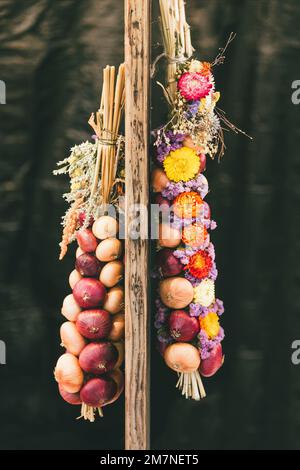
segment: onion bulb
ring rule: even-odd
[[[110,342],[106,341],[102,341],[97,343],[94,342],[89,344],[84,348],[79,357],[79,363],[82,369],[86,372],[91,373],[96,375],[100,375],[110,371],[114,368],[118,360],[118,356],[119,356],[117,348]]]
[[[188,343],[174,343],[167,347],[164,353],[164,359],[168,367],[177,372],[189,373],[194,372],[199,368],[200,362],[200,354],[198,349],[192,345]]]
[[[90,277],[98,277],[100,272],[101,267],[101,263],[99,261],[93,254],[89,253],[83,253],[83,254],[76,258],[75,267],[81,276]]]
[[[76,255],[76,259],[77,258],[86,252],[83,251],[85,250],[83,250],[79,247],[77,247],[75,257]]]
[[[90,379],[82,388],[80,392],[80,397],[83,403],[89,406],[96,408],[103,406],[111,401],[114,397],[117,392],[117,385],[115,381],[111,377],[107,376],[102,376],[104,377],[99,377]]]
[[[68,352],[76,356],[78,356],[85,346],[86,342],[85,340],[78,330],[73,322],[68,321],[62,324],[60,330],[60,334],[62,345],[66,348]]]
[[[96,309],[81,312],[78,316],[76,323],[76,327],[81,334],[85,337],[89,339],[102,339],[107,337],[111,329],[112,322],[110,314],[106,310]]]
[[[114,218],[110,216],[103,216],[94,221],[92,229],[93,233],[98,239],[103,240],[107,238],[114,237],[117,235],[118,231],[118,221]]]
[[[120,312],[124,307],[124,291],[123,287],[119,286],[115,286],[108,291],[103,306],[103,308],[112,314],[115,314]]]
[[[194,317],[189,316],[188,313],[183,310],[175,310],[170,313],[168,320],[170,336],[176,341],[192,341],[199,332],[200,328],[198,319]]]
[[[93,278],[83,278],[77,282],[74,287],[73,291],[73,295],[77,303],[83,308],[88,308],[95,307],[104,302],[106,294],[106,290],[101,282]]]
[[[159,243],[161,247],[175,248],[176,247],[180,244],[181,240],[181,234],[179,230],[175,228],[168,224],[160,224],[159,227]]]
[[[122,262],[120,260],[116,260],[108,263],[102,268],[99,279],[103,284],[104,286],[109,288],[114,286],[122,279],[124,270],[124,266]]]
[[[183,269],[183,266],[179,259],[174,256],[172,249],[164,248],[157,252],[157,258],[156,263],[158,267],[159,272],[162,277],[168,277],[177,275],[181,273]]]
[[[152,186],[154,192],[162,192],[170,182],[165,172],[160,168],[155,168],[152,172],[151,178],[151,182]]]
[[[124,338],[125,332],[125,316],[123,313],[119,313],[112,316],[112,324],[110,332],[108,338],[109,339],[113,341],[119,341],[119,340]]]
[[[75,285],[82,277],[79,272],[75,269],[70,273],[69,278],[69,284],[71,288],[72,289],[73,289]]]
[[[161,281],[159,287],[160,296],[163,303],[168,307],[174,309],[180,309],[184,308],[192,302],[194,295],[194,290],[192,284],[187,279],[180,277],[171,277],[173,278],[168,278]]]
[[[109,262],[117,259],[121,256],[122,252],[122,245],[121,241],[115,238],[108,238],[99,243],[99,244],[96,250],[96,256],[100,261],[105,262]]]
[[[86,228],[82,228],[76,233],[76,237],[79,247],[85,252],[93,252],[96,250],[98,242],[95,236],[91,230]]]
[[[86,213],[84,212],[80,212],[79,215],[78,219],[80,226],[83,226],[85,222],[86,218]],[[93,224],[94,220],[93,216],[91,214],[88,221],[88,226],[91,226]]]
[[[75,393],[72,393],[66,392],[60,384],[58,384],[59,392],[62,398],[68,403],[74,405],[78,405],[82,403],[81,399],[80,398],[80,394],[79,392]]]
[[[124,375],[120,369],[115,369],[107,374],[116,384],[117,388],[117,390],[113,398],[108,402],[104,404],[107,405],[111,404],[117,400],[120,396],[122,393],[124,389]]]
[[[170,211],[171,202],[166,198],[165,198],[159,193],[158,192],[155,196],[155,204],[157,204],[159,206],[159,210],[162,212],[166,212]]]
[[[69,353],[64,353],[58,360],[55,369],[54,373],[55,379],[63,388],[66,392],[71,393],[75,393],[79,391],[83,383],[84,377],[83,372],[79,364],[78,358]]]
[[[73,295],[74,294],[69,294],[64,299],[61,311],[62,315],[63,315],[70,321],[76,321],[78,315],[81,311],[81,307],[80,306],[75,299]]]
[[[199,369],[201,374],[205,377],[210,377],[216,373],[224,363],[224,356],[223,356],[221,343],[218,343],[210,353],[209,357],[201,360],[200,369]]]

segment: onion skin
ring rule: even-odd
[[[206,170],[206,155],[203,153],[202,152],[199,156],[200,160],[200,172],[202,172]]]
[[[71,288],[72,289],[73,289],[75,285],[82,277],[79,272],[75,269],[70,273],[69,278],[69,284]]]
[[[96,250],[96,256],[100,261],[104,262],[108,262],[113,261],[121,257],[122,251],[122,245],[121,241],[115,238],[108,238],[100,242]]]
[[[187,279],[180,277],[171,277],[161,281],[159,287],[160,296],[163,303],[168,307],[174,309],[182,309],[186,307],[193,301],[194,295],[194,290],[192,285]]]
[[[156,260],[156,264],[158,267],[159,272],[162,277],[166,277],[175,276],[179,274],[183,271],[183,266],[179,259],[174,256],[172,249],[166,248],[162,248],[157,254]]]
[[[185,140],[183,142],[183,146],[185,146],[194,150],[195,150],[198,155],[203,153],[204,149],[204,147],[203,146],[199,146],[195,144],[191,137],[192,136],[186,136]]]
[[[66,392],[60,384],[58,384],[58,386],[59,392],[62,398],[68,403],[72,405],[80,405],[82,402],[80,398],[80,394],[79,392],[75,393],[72,393]]]
[[[106,373],[113,369],[116,365],[118,360],[118,351],[114,345],[110,342],[106,341],[96,343],[94,342],[89,344],[84,348],[79,357],[79,363],[81,368],[86,372],[91,373],[97,375],[101,375]]]
[[[77,303],[83,308],[92,308],[102,304],[106,296],[106,290],[101,282],[93,278],[83,278],[76,283],[73,289],[73,295]]]
[[[113,315],[111,329],[109,334],[108,339],[112,341],[118,341],[124,338],[125,334],[125,316],[122,312],[117,314]]]
[[[76,255],[75,253],[76,258],[77,258],[86,252],[83,251],[85,250],[82,250],[79,246],[76,250]]]
[[[115,314],[120,312],[124,307],[124,291],[123,287],[119,286],[115,286],[108,291],[103,306],[103,308],[112,314]]]
[[[77,271],[81,276],[82,277],[98,277],[101,269],[101,264],[97,258],[93,255],[89,253],[83,253],[83,254],[76,258],[75,267]]]
[[[175,310],[170,313],[168,320],[170,336],[176,341],[187,342],[192,341],[199,332],[200,328],[198,319],[194,317],[189,316],[188,313],[183,310]]]
[[[159,227],[159,243],[161,247],[174,248],[178,246],[180,244],[181,240],[181,234],[179,230],[173,227],[172,227],[168,224],[160,224]]]
[[[74,294],[69,294],[64,299],[61,311],[62,315],[70,321],[76,321],[77,318],[82,309],[75,299],[73,295]]]
[[[214,375],[222,366],[224,362],[224,356],[222,352],[222,347],[220,343],[215,346],[215,347],[211,352],[210,356],[206,359],[202,359],[201,362],[199,370],[201,375],[205,377],[210,377]]]
[[[99,407],[103,406],[111,401],[114,397],[117,392],[117,385],[115,381],[110,377],[106,375],[106,376],[94,378],[90,379],[82,388],[80,392],[80,397],[83,403],[92,407]]]
[[[152,186],[154,192],[162,192],[170,182],[165,172],[160,168],[155,168],[152,172],[151,178],[151,182]]]
[[[101,270],[99,279],[103,284],[105,287],[110,288],[116,285],[123,278],[124,268],[122,261],[118,260],[117,260],[107,263]]]
[[[168,367],[177,372],[182,372],[186,373],[195,372],[199,368],[200,364],[200,354],[197,348],[192,345],[188,343],[174,343],[167,347],[164,353],[164,359]]]
[[[155,204],[159,205],[159,210],[164,213],[164,212],[168,212],[170,211],[171,203],[168,199],[163,197],[160,193],[159,193],[155,195]]]
[[[78,392],[81,388],[83,383],[84,377],[83,372],[79,364],[78,358],[73,355],[69,353],[66,353],[59,357],[56,365],[54,373],[55,379],[63,388],[66,392],[70,393],[74,393]]]
[[[83,226],[85,222],[86,218],[86,213],[84,212],[80,212],[78,218],[78,219],[80,226]],[[90,216],[89,218],[88,225],[89,227],[93,224],[94,220],[93,216]]]
[[[118,221],[114,218],[110,216],[103,216],[94,221],[92,229],[93,233],[98,239],[103,240],[107,238],[116,237],[116,236],[118,232]]]
[[[86,228],[82,228],[77,232],[76,236],[77,242],[80,248],[85,252],[93,252],[96,250],[98,243],[96,238],[91,230]]]
[[[78,356],[86,345],[86,341],[77,329],[73,322],[67,321],[69,322],[64,322],[61,326],[60,330],[60,334],[62,345],[66,348],[68,352],[76,356]]]
[[[103,339],[107,337],[110,332],[112,324],[111,316],[106,310],[96,309],[81,312],[78,316],[76,323],[76,327],[80,334],[89,339]]]
[[[120,396],[122,393],[124,389],[124,375],[120,369],[115,369],[107,374],[116,384],[117,388],[117,390],[113,398],[108,402],[103,405],[104,406],[111,404],[117,400]]]

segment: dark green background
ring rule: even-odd
[[[223,93],[220,105],[233,121],[256,139],[252,142],[242,136],[226,135],[227,151],[221,164],[209,162],[207,172],[211,190],[208,198],[219,227],[212,237],[216,245],[219,272],[217,295],[224,299],[226,310],[222,321],[226,334],[224,349],[226,358],[224,367],[216,376],[205,381],[208,398],[200,403],[184,401],[175,389],[175,375],[167,369],[156,351],[152,355],[152,447],[158,449],[234,449],[299,448],[300,416],[300,368],[291,364],[291,342],[300,337],[299,254],[300,221],[299,216],[299,108],[291,102],[291,83],[299,78],[300,8],[298,0],[187,0],[187,13],[199,59],[212,60],[232,30],[238,35],[228,52],[225,64],[215,70],[217,88]],[[60,307],[62,299],[68,291],[67,277],[74,263],[71,253],[62,264],[57,261],[61,214],[66,210],[60,194],[66,190],[67,180],[50,175],[55,163],[65,157],[70,146],[90,137],[90,130],[86,122],[91,111],[97,108],[101,82],[100,67],[120,63],[123,55],[123,2],[119,0],[26,0],[0,0],[0,78],[7,84],[7,105],[0,105],[0,207],[1,306],[0,337],[7,345],[7,365],[0,367],[0,445],[1,449],[56,448],[104,449],[123,448],[123,400],[105,410],[105,418],[93,424],[75,420],[79,409],[67,405],[60,399],[52,376],[54,364],[61,351],[59,345]],[[159,87],[153,87],[153,126],[162,122],[166,109]],[[153,16],[153,44],[159,41],[156,7]],[[156,46],[153,55],[162,51]]]

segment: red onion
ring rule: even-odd
[[[74,405],[78,405],[82,403],[81,399],[80,398],[80,394],[79,392],[75,393],[70,393],[65,391],[60,384],[58,384],[59,392],[62,398],[68,403]]]
[[[85,222],[86,218],[86,216],[85,212],[80,212],[78,218],[78,219],[80,226],[83,226]],[[93,224],[94,220],[93,216],[90,216],[89,219],[88,226],[91,226]]]
[[[157,265],[160,273],[162,277],[168,277],[177,275],[182,272],[183,268],[183,266],[179,259],[174,256],[173,251],[172,249],[166,248],[162,248],[157,254]]]
[[[93,255],[89,253],[85,253],[76,258],[75,266],[76,270],[80,273],[81,276],[92,277],[98,277],[101,269],[101,264],[97,258]]]
[[[91,343],[86,346],[80,354],[79,359],[79,364],[82,369],[86,372],[91,373],[96,375],[100,375],[110,371],[114,368],[117,362],[118,358],[118,351],[114,345],[109,342],[104,341],[97,343]]]
[[[194,317],[189,316],[184,310],[175,310],[170,313],[169,319],[169,328],[171,337],[176,341],[182,342],[186,341],[190,341],[195,338],[195,337],[199,332],[200,328],[198,319]]]
[[[103,406],[108,402],[112,400],[117,391],[117,386],[114,380],[107,376],[102,376],[102,377],[90,379],[82,388],[80,392],[80,397],[83,403],[92,407],[99,407]]]
[[[222,347],[220,343],[218,343],[211,352],[209,357],[201,360],[200,367],[199,369],[201,374],[205,377],[209,377],[215,374],[218,370],[223,364],[224,361],[224,357],[222,351]]]
[[[77,330],[85,337],[89,339],[102,339],[107,337],[110,332],[112,326],[112,322],[111,315],[105,310],[96,309],[92,310],[83,311],[77,318],[76,325]]]
[[[98,243],[96,238],[91,229],[83,228],[77,232],[76,236],[79,247],[85,252],[93,252],[96,250]]]
[[[73,295],[77,303],[83,308],[90,308],[95,307],[104,302],[106,295],[106,289],[101,282],[93,278],[83,278],[78,281],[75,285],[73,289]]]
[[[168,212],[170,209],[171,203],[168,199],[163,197],[161,194],[162,193],[159,193],[155,195],[155,204],[159,205],[159,210],[162,212]]]
[[[203,153],[202,152],[199,156],[200,160],[200,172],[201,172],[205,171],[206,167],[206,155]]]

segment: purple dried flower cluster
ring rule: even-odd
[[[191,180],[187,182],[169,183],[166,187],[162,192],[162,196],[170,200],[174,199],[180,194],[184,192],[195,191],[199,192],[202,199],[207,195],[209,189],[207,179],[201,172],[196,178]]]
[[[209,312],[213,312],[220,316],[223,314],[224,310],[223,302],[219,299],[216,299],[214,303],[209,307],[204,307],[199,304],[195,303],[191,303],[189,306],[189,312],[190,316],[197,317],[205,317]]]
[[[223,340],[225,336],[224,331],[222,327],[220,327],[220,329],[219,333],[215,338],[211,339],[209,339],[205,331],[201,330],[198,336],[199,340],[201,359],[205,359],[209,357],[212,350]]]
[[[162,163],[167,155],[172,151],[180,148],[183,146],[183,142],[186,136],[185,134],[179,133],[175,133],[170,130],[166,131],[159,129],[153,134],[156,136],[156,140],[154,144],[157,148],[157,158],[158,162]]]

